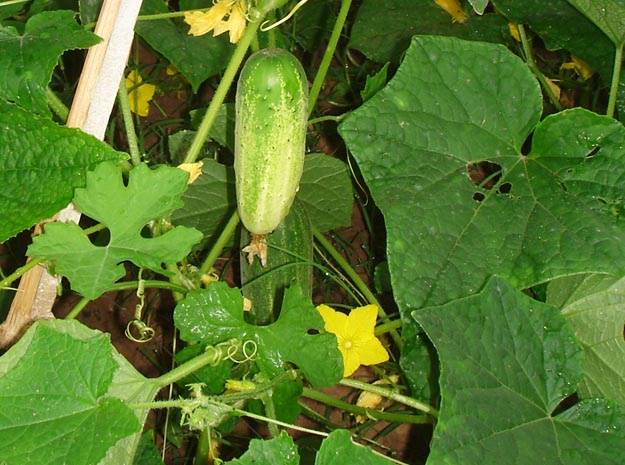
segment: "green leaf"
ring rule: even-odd
[[[26,24],[24,34],[20,34],[12,27],[0,27],[0,77],[0,96],[36,113],[46,116],[50,115],[47,103],[47,86],[51,79],[52,72],[63,52],[72,49],[87,48],[98,43],[100,39],[77,24],[74,18],[76,13],[70,11],[61,11],[43,12],[30,18]]]
[[[480,294],[453,301],[443,306],[415,311],[414,316],[434,343],[441,360],[441,407],[428,464],[465,465],[504,462],[513,465],[534,463],[576,465],[594,463],[620,465],[625,444],[625,407],[599,399],[582,401],[559,413],[562,401],[574,392],[583,375],[583,353],[565,319],[556,307],[537,302],[515,290],[504,279],[492,278]]]
[[[235,114],[235,107],[234,103],[225,103],[220,106],[208,136],[222,146],[228,149],[233,153],[234,151],[234,136]],[[190,112],[191,124],[194,129],[198,129],[203,119],[207,109],[203,109],[193,110]]]
[[[227,167],[209,158],[203,159],[202,175],[191,184],[181,197],[185,205],[173,213],[171,217],[172,224],[194,227],[203,233],[209,243],[214,242],[229,219],[236,210],[236,196],[234,172],[232,167]]]
[[[134,30],[152,47],[161,54],[179,71],[190,81],[194,94],[198,91],[200,84],[208,78],[217,74],[224,69],[228,63],[233,49],[225,36],[214,37],[210,34],[198,37],[188,36],[189,26],[180,20],[161,19],[148,21],[139,21]],[[166,3],[161,0],[144,0],[140,14],[145,15],[164,13],[169,11]]]
[[[76,465],[102,463],[109,448],[124,444],[117,442],[131,435],[138,435],[141,428],[137,416],[124,404],[131,396],[118,397],[112,386],[124,378],[127,388],[131,383],[127,376],[128,368],[121,366],[107,335],[86,328],[77,322],[63,321],[40,321],[35,323],[18,343],[0,358],[0,389],[3,394],[0,400],[0,446],[0,455],[5,464],[23,465],[27,463],[46,465],[71,463]],[[142,397],[151,397],[157,392],[153,385],[134,370],[133,383],[141,383]],[[84,447],[86,438],[89,438],[89,447]],[[127,456],[124,461],[116,463],[130,463]]]
[[[379,455],[377,455],[370,449],[352,442],[348,431],[339,429],[332,432],[323,442],[316,457],[315,465],[334,465],[339,463],[344,464],[373,465],[387,465],[393,463]]]
[[[469,2],[472,6],[475,12],[481,15],[483,14],[489,2],[489,0],[468,0]]]
[[[549,283],[547,302],[559,306],[585,351],[585,377],[579,388],[579,395],[584,398],[602,397],[613,400],[625,405],[625,341],[623,337],[623,325],[625,321],[625,280],[606,275],[579,275],[555,280]]]
[[[611,79],[614,60],[614,45],[602,31],[566,0],[525,0],[521,2],[517,0],[493,0],[492,2],[499,12],[503,14],[515,23],[528,25],[534,33],[540,36],[549,50],[565,49],[584,60],[603,77],[604,81],[609,83]]]
[[[376,74],[372,75],[367,75],[365,84],[365,88],[359,93],[363,101],[364,102],[368,100],[385,86],[387,82],[388,67],[391,62],[387,62]]]
[[[323,232],[340,227],[350,225],[353,205],[353,199],[351,178],[346,164],[340,160],[321,153],[311,153],[306,155],[303,172],[297,197],[304,205],[314,227]]]
[[[621,0],[568,0],[568,2],[574,6],[586,16],[605,33],[614,44],[619,48],[625,41],[625,3]]]
[[[284,430],[279,436],[268,440],[253,439],[250,443],[248,450],[239,458],[226,462],[226,464],[233,465],[299,465],[299,455],[296,447],[291,438]]]
[[[174,321],[182,339],[189,342],[200,342],[212,345],[234,338],[255,341],[258,353],[256,361],[263,371],[270,376],[275,376],[283,372],[287,362],[292,362],[300,368],[307,379],[315,386],[332,386],[342,378],[342,359],[337,345],[335,336],[329,333],[309,334],[310,330],[321,331],[324,326],[323,320],[308,298],[302,294],[297,286],[286,289],[279,318],[275,323],[265,326],[255,326],[245,322],[243,312],[243,299],[239,289],[228,287],[225,283],[217,282],[205,289],[193,290],[176,307],[174,314]]]
[[[133,465],[163,465],[160,452],[156,447],[154,443],[153,431],[148,431],[141,436],[136,455],[135,454]]]
[[[499,43],[509,36],[507,22],[498,14],[486,14],[482,16],[470,16],[468,22],[462,24],[453,22],[451,17],[432,0],[420,0],[416,6],[414,0],[364,0],[357,13],[352,29],[348,46],[359,50],[372,60],[381,63],[391,61],[397,63],[410,43],[411,37],[416,34],[429,34],[450,36]]]
[[[389,267],[396,299],[405,318],[410,309],[441,303],[478,291],[492,274],[500,274],[522,289],[560,276],[592,270],[615,274],[625,272],[625,234],[598,196],[599,192],[612,202],[624,196],[619,178],[625,175],[625,129],[617,122],[581,109],[567,111],[547,118],[535,130],[530,155],[524,156],[521,148],[540,117],[541,97],[538,85],[523,62],[500,46],[439,37],[416,37],[400,69],[387,87],[345,120],[339,130],[359,165],[375,201],[385,216]],[[494,165],[501,172],[492,185],[480,186],[475,174]]]
[[[190,252],[192,245],[200,241],[202,237],[200,232],[189,228],[177,227],[153,238],[141,237],[141,230],[149,221],[163,217],[182,204],[180,196],[186,189],[188,174],[179,169],[163,166],[151,171],[146,165],[139,165],[130,172],[128,186],[124,185],[121,170],[110,163],[103,163],[87,175],[87,187],[75,190],[74,203],[78,210],[107,226],[110,232],[110,241],[105,247],[92,244],[85,232],[76,224],[54,223],[47,225],[45,234],[35,238],[28,251],[31,256],[44,258],[55,263],[56,271],[70,280],[73,289],[88,298],[95,299],[108,289],[118,279],[124,276],[125,270],[122,262],[128,260],[141,267],[165,274],[163,263],[171,263],[180,260]]]
[[[3,129],[0,133],[0,184],[4,193],[0,196],[0,243],[36,223],[52,216],[66,206],[72,200],[74,189],[85,185],[86,172],[95,168],[97,164],[107,160],[117,162],[126,159],[127,155],[116,151],[106,144],[78,130],[59,126],[45,118],[38,117],[0,98],[0,125]]]

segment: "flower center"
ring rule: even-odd
[[[346,340],[345,342],[344,340],[343,347],[346,349],[350,349],[352,346],[352,342],[348,340]]]

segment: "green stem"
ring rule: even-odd
[[[438,411],[433,407],[423,403],[411,397],[400,394],[390,389],[377,386],[353,379],[349,378],[344,378],[339,384],[357,389],[374,393],[380,395],[396,402],[398,402],[425,413],[434,417],[438,417]]]
[[[0,2],[0,7],[8,6],[10,5],[22,3],[25,3],[31,0],[7,0],[5,1]]]
[[[616,46],[615,55],[615,59],[610,90],[609,99],[606,112],[607,116],[612,118],[614,114],[618,92],[618,88],[620,81],[621,70],[623,58],[623,48],[624,44],[622,43]]]
[[[541,72],[534,59],[530,42],[527,37],[523,24],[518,25],[519,34],[524,52],[527,65],[539,81],[544,91],[558,111],[562,111],[562,106],[558,98],[554,93],[542,72]]]
[[[308,125],[313,125],[321,122],[328,121],[333,121],[337,123],[339,123],[345,118],[349,115],[349,111],[348,113],[344,113],[336,116],[330,115],[320,117],[311,119],[308,120]]]
[[[211,350],[203,353],[180,365],[157,378],[153,378],[155,382],[160,388],[173,384],[182,379],[188,376],[194,372],[214,362],[215,356]]]
[[[75,307],[66,315],[65,319],[67,320],[71,320],[76,318],[82,311],[91,300],[87,298],[83,297]]]
[[[342,0],[340,10],[325,51],[317,73],[314,80],[309,93],[309,116],[311,115],[332,60],[334,53],[342,32],[351,4],[352,0]]]
[[[118,99],[121,112],[124,123],[132,164],[135,166],[141,164],[141,158],[132,115],[130,108],[128,93],[124,78],[122,78],[118,92]],[[137,91],[134,95],[138,95]]]
[[[376,327],[374,333],[377,336],[379,336],[393,331],[402,327],[403,323],[400,319],[392,320],[382,324]]]
[[[432,423],[432,418],[425,415],[414,415],[380,411],[361,407],[342,401],[322,392],[305,387],[304,386],[302,396],[311,399],[356,415],[361,415],[376,420],[397,423],[404,423],[417,424]]]
[[[48,86],[47,91],[47,95],[48,105],[61,121],[66,122],[69,114],[69,109],[65,105],[52,90]]]
[[[43,262],[45,260],[42,258],[35,258],[30,260],[24,265],[15,270],[15,271],[1,281],[0,282],[0,289],[4,289],[8,288],[12,283],[23,275],[28,271]]]
[[[240,218],[236,209],[221,232],[217,240],[200,268],[200,276],[201,276],[211,271],[215,262],[230,239],[233,235],[240,221]]]
[[[317,228],[313,226],[313,235],[318,242],[332,257],[343,270],[356,286],[360,292],[364,295],[368,302],[377,306],[379,317],[383,319],[389,319],[388,316],[375,296],[361,278],[358,274]],[[399,349],[402,347],[402,343],[400,335],[394,329],[389,334]]]
[[[227,94],[247,53],[249,47],[256,34],[258,28],[264,18],[264,14],[254,22],[249,23],[235,50],[211,101],[184,160],[185,164],[195,162],[207,138],[211,128],[217,116],[220,107],[224,101]]]

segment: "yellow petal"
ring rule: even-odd
[[[137,115],[145,117],[149,115],[149,103],[153,97],[156,89],[155,85],[144,83],[142,77],[134,70],[128,74],[125,80],[125,85],[128,91],[130,110]]]
[[[229,39],[231,43],[238,43],[244,32],[246,25],[246,20],[245,16],[246,8],[243,2],[237,2],[231,10],[227,21],[221,21],[214,27],[213,35],[216,36],[224,32],[229,31]]]
[[[520,42],[521,42],[519,30],[517,24],[509,21],[508,25],[511,36],[513,37],[515,41]]]
[[[191,163],[183,163],[177,166],[180,169],[189,173],[189,177],[188,184],[192,184],[202,173],[203,161]]]
[[[316,307],[321,315],[324,321],[325,325],[324,329],[328,332],[332,333],[338,336],[339,334],[343,336],[345,334],[346,326],[348,321],[348,317],[344,314],[333,309],[325,304],[322,304]]]
[[[204,35],[214,29],[217,24],[229,13],[230,9],[229,0],[221,0],[215,4],[207,12],[195,11],[185,12],[184,19],[185,22],[190,25],[189,35],[198,36]]]
[[[365,365],[375,365],[389,360],[389,355],[388,353],[380,341],[377,338],[373,337],[370,339],[356,342],[354,346],[359,355],[360,364]]]
[[[459,0],[435,0],[435,3],[445,11],[451,16],[454,22],[465,23],[468,19],[467,15],[461,5]]]
[[[367,305],[367,306],[355,308],[350,312],[347,325],[349,334],[354,340],[366,339],[373,337],[374,329],[378,314],[378,309],[376,305]]]
[[[340,346],[338,346],[343,356],[344,370],[343,376],[347,377],[353,374],[358,368],[361,364],[360,357],[358,351],[351,349],[345,349]]]
[[[584,80],[588,80],[594,74],[594,70],[589,66],[587,62],[571,54],[571,62],[566,62],[561,65],[561,69],[571,69],[579,76]]]

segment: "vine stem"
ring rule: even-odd
[[[313,226],[313,235],[318,242],[332,257],[339,265],[356,286],[360,292],[364,295],[368,302],[377,306],[379,317],[384,319],[388,319],[388,316],[375,296],[362,279],[344,258],[315,226]],[[390,336],[400,350],[402,346],[402,341],[400,336],[395,329],[389,331]]]
[[[233,235],[240,221],[240,218],[236,209],[235,210],[222,231],[214,245],[209,252],[205,260],[201,266],[199,272],[201,276],[211,271],[215,262],[230,239]]]
[[[400,394],[390,389],[377,386],[353,379],[349,378],[345,378],[339,382],[339,384],[361,390],[374,393],[394,401],[398,402],[425,413],[434,417],[438,417],[438,410],[427,404],[421,402],[411,397]]]
[[[138,166],[141,162],[141,156],[138,145],[132,114],[130,108],[129,98],[124,76],[122,77],[118,92],[118,99],[124,125],[130,153],[133,166]],[[138,91],[134,93],[138,97]]]
[[[67,120],[69,114],[69,110],[57,95],[48,87],[46,88],[47,94],[48,105],[57,116],[65,123]]]
[[[624,44],[622,43],[620,44],[616,45],[614,65],[608,103],[606,113],[607,116],[613,118],[615,109],[618,91],[619,81],[620,83],[621,68],[623,59],[623,48]]]
[[[309,105],[308,116],[310,117],[314,108],[327,73],[337,45],[347,18],[348,13],[351,6],[352,0],[342,0],[341,6],[323,57],[309,93]]]
[[[11,283],[15,281],[31,269],[43,262],[45,260],[42,258],[35,258],[30,260],[25,264],[17,269],[12,273],[1,281],[0,282],[0,289],[5,289],[9,287]]]
[[[525,55],[526,62],[529,68],[539,81],[543,89],[552,103],[558,111],[562,111],[562,106],[559,100],[549,85],[545,77],[538,67],[533,57],[530,42],[526,35],[524,26],[520,24],[517,25],[521,42]]]
[[[427,423],[432,423],[432,418],[425,415],[418,415],[387,412],[361,407],[346,402],[319,391],[314,390],[310,388],[304,387],[303,389],[302,396],[345,411],[355,415],[361,415],[376,420],[397,423],[422,424]]]
[[[249,23],[235,50],[218,86],[188,151],[183,163],[192,163],[196,161],[212,126],[217,116],[220,107],[224,101],[229,90],[246,55],[248,49],[261,23],[265,16],[265,12],[253,22]]]

